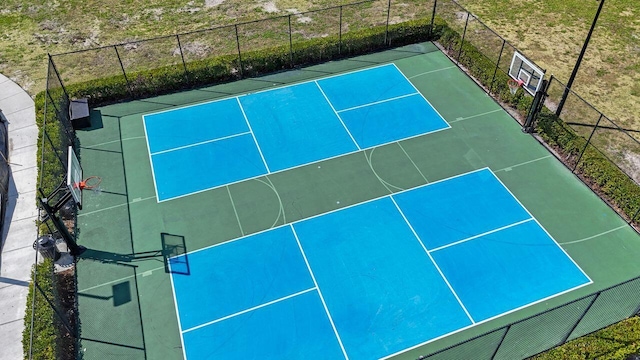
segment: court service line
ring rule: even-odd
[[[429,181],[418,167],[417,165],[409,155],[399,141],[398,141],[396,142],[403,152],[407,157],[419,173],[427,183],[428,185]]]
[[[234,202],[228,185],[226,187],[230,200],[234,213],[238,223],[239,228],[241,232],[241,235],[244,236],[245,234],[242,227],[238,213]]]
[[[536,162],[542,160],[553,157],[553,155],[549,155],[551,154],[531,160],[517,164],[511,166],[496,170],[493,172],[508,171],[512,170],[512,168],[521,166]]]
[[[358,150],[362,150],[361,149],[359,145],[340,116],[330,101],[318,82],[319,81],[314,81],[314,82],[320,91],[331,108],[335,114],[342,124],[344,128],[358,149]]]
[[[243,133],[234,134],[218,138],[208,140],[200,142],[190,144],[173,148],[159,151],[150,154],[152,155],[156,155],[170,152],[184,149],[201,145],[214,142],[228,139],[245,135],[250,134],[252,133],[250,132],[241,132]]]
[[[530,218],[514,223],[495,229],[486,232],[473,236],[439,247],[429,250],[429,252],[433,252],[441,250],[445,248],[463,243],[468,241],[500,231],[529,222],[535,220],[532,218]]]
[[[182,334],[202,328],[225,320],[247,313],[267,306],[272,305],[285,300],[316,290],[318,289],[315,287],[300,291],[296,293],[261,304],[226,316],[221,318],[198,325],[185,330],[181,331]]]
[[[338,333],[337,329],[331,316],[327,306],[325,300],[319,287],[314,274],[311,268],[307,258],[297,234],[292,224],[289,225],[295,238],[301,253],[308,269],[310,275],[314,283],[319,296],[329,320],[334,332],[341,349],[346,360],[349,359],[341,339]]]
[[[498,109],[493,110],[482,113],[477,114],[466,117],[461,117],[454,120],[449,121],[449,123],[453,123],[470,119],[483,116],[494,113],[504,111],[502,108],[498,108]]]
[[[451,285],[438,265],[435,260],[425,246],[423,242],[418,235],[395,200],[392,196],[389,197],[403,218],[405,222],[412,232],[431,261],[446,284],[468,317],[470,321],[474,324],[476,323]]]
[[[629,225],[625,224],[607,231],[602,232],[598,234],[581,239],[567,242],[560,243],[560,245],[568,245],[572,244],[579,243],[599,237],[628,227]]]
[[[338,113],[345,112],[353,110],[370,106],[388,102],[391,101],[397,100],[408,97],[413,96],[419,95],[418,91],[417,93],[413,93],[394,97],[365,104],[337,111],[335,112]]]
[[[238,104],[249,129],[261,157],[267,171],[269,173],[271,172],[267,164],[264,156],[258,143],[247,116],[238,96],[235,96],[236,100]]]
[[[434,70],[433,70],[417,74],[407,78],[410,79],[425,75],[429,74],[446,70],[454,68],[457,68],[457,66],[451,66],[443,68]]]

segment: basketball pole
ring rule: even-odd
[[[564,92],[561,100],[556,110],[556,116],[560,116],[570,89],[577,74],[591,37],[604,4],[605,0],[600,0],[600,3],[594,18],[590,29],[588,33],[582,48],[575,65]]]

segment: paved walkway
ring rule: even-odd
[[[28,94],[7,77],[0,75],[0,118],[7,122],[9,133],[9,160],[11,168],[10,188],[7,211],[1,240],[0,255],[0,356],[2,360],[23,359],[22,334],[24,327],[24,319],[31,267],[35,260],[35,251],[31,247],[37,236],[35,221],[37,217],[36,196],[36,184],[37,174],[36,157],[38,130],[35,120],[35,109],[34,102]]]

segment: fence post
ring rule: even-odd
[[[437,4],[437,0],[434,0],[433,11],[432,9],[432,14],[429,31],[429,36],[430,40],[434,40],[432,39],[433,33],[434,21],[436,13]]]
[[[342,46],[342,25],[343,9],[343,5],[340,5],[339,10],[339,44],[338,53],[341,54]]]
[[[69,96],[64,85],[62,80],[56,67],[51,55],[48,52],[48,55],[49,61],[53,68],[57,78],[60,83],[67,100],[68,102],[69,100]]]
[[[122,62],[116,45],[113,45],[113,47],[115,51],[124,76],[127,87],[131,97],[134,98],[136,98],[135,97],[131,88],[130,83],[127,77],[125,69]]]
[[[390,16],[391,0],[388,0],[388,4],[386,21],[385,38],[384,42],[386,47],[390,45],[390,42],[388,36],[389,24]]]
[[[467,15],[465,25],[461,39],[460,47],[456,61],[458,64],[461,56],[461,55],[467,28],[469,17],[471,16],[469,12],[467,12]]]
[[[293,56],[292,39],[292,35],[291,16],[293,15],[289,14],[288,19],[289,36],[290,50],[290,64],[293,69],[294,66]]]
[[[572,172],[576,173],[575,172],[581,159],[590,143],[592,137],[596,131],[600,122],[604,116],[601,112],[600,116],[594,127],[594,128],[586,142],[585,146],[581,152],[572,171]]]
[[[489,93],[490,95],[493,91],[493,87],[501,59],[504,49],[507,40],[503,39],[503,44],[502,44],[498,59],[494,71],[490,85],[489,89]]]
[[[629,222],[630,225],[634,220],[635,222],[635,220],[638,215],[639,213],[640,215],[640,206]]]
[[[235,28],[235,32],[237,45],[238,57],[239,67],[240,73],[240,77],[243,78],[244,77],[243,70],[243,65],[241,55],[240,45],[239,40],[238,29],[238,25],[236,24],[234,26]]]
[[[588,312],[597,299],[601,293],[602,292],[597,292],[599,293],[596,293],[593,299],[585,309],[578,320],[577,321],[572,327],[567,334],[562,340],[561,342],[556,345],[557,346],[561,345],[567,342],[567,341],[573,332],[577,327]]]
[[[500,340],[490,359],[493,360],[497,354],[501,346],[509,331],[511,327],[511,324],[506,327],[506,330]]]
[[[186,65],[184,58],[183,51],[181,45],[180,39],[179,38],[179,34],[176,34],[176,37],[180,53],[184,70],[185,76],[185,78],[188,83],[190,82],[189,77],[188,71]]]

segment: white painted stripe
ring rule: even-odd
[[[475,239],[484,236],[503,230],[529,222],[535,220],[532,218],[524,220],[511,224],[492,230],[473,236],[464,239],[445,245],[429,250],[430,253],[437,251],[456,245]]]
[[[357,106],[337,111],[335,112],[338,113],[345,112],[353,110],[370,106],[388,102],[408,97],[419,95],[419,93],[410,93],[412,94],[408,94],[395,97],[377,101]]]
[[[226,187],[229,197],[232,207],[238,223],[239,229],[243,237],[245,235],[244,231],[242,227],[238,213],[230,191],[229,186],[226,186]]]
[[[195,326],[185,330],[181,331],[182,334],[196,330],[219,322],[241,315],[258,309],[263,308],[294,297],[316,290],[315,286],[314,288],[311,288],[273,300],[263,304],[246,309],[224,317]]]
[[[185,360],[187,359],[185,343],[183,334],[181,322],[180,315],[178,308],[178,303],[173,278],[174,277],[170,275],[169,277],[171,282],[172,292],[173,297],[174,301],[175,312],[177,317],[177,321],[179,329],[181,343],[182,347],[183,357]],[[168,263],[170,274],[171,272],[171,263],[170,262]]]
[[[252,133],[250,132],[242,132],[244,133],[240,133],[226,136],[209,140],[204,141],[190,144],[169,149],[158,151],[150,154],[153,155],[151,156],[155,155],[171,152],[180,150],[205,144],[219,141],[228,139],[245,135],[250,134]]]
[[[521,166],[536,162],[542,160],[553,157],[553,155],[547,155],[542,157],[541,157],[531,160],[517,164],[494,171],[494,172],[498,172],[502,171],[511,170],[512,168]]]
[[[304,260],[308,269],[310,275],[314,283],[321,301],[334,332],[341,349],[346,360],[349,359],[333,320],[331,316],[321,291],[318,285],[315,277],[299,239],[294,227],[291,223],[290,226]]]
[[[417,77],[425,75],[442,71],[450,69],[457,68],[457,66],[450,66],[448,67],[442,68],[425,72],[421,73],[408,77],[408,79],[412,79]]]
[[[430,253],[426,248],[423,242],[418,235],[408,220],[405,215],[396,202],[392,195],[389,197],[399,212],[417,240],[429,258],[444,281],[452,293],[467,316],[472,323],[476,323],[472,317],[445,276]]]
[[[321,87],[317,81],[314,82],[331,108],[336,116],[339,120],[346,131],[352,140],[355,145],[358,149],[358,150],[362,149],[360,147],[354,138],[346,125],[340,116],[331,103]]]
[[[240,101],[239,97],[236,97],[236,99],[241,111],[252,136],[254,140],[254,142],[261,157],[267,171],[268,172],[270,172],[269,168],[267,164],[264,156],[258,143],[256,138],[249,121],[243,108]],[[225,184],[228,185],[230,184]]]
[[[625,228],[627,228],[630,226],[627,224],[620,226],[610,230],[602,232],[598,234],[581,239],[567,242],[560,243],[560,245],[568,245],[572,244],[579,243],[599,237]]]
[[[460,121],[462,121],[474,118],[483,116],[494,113],[504,111],[502,108],[498,108],[498,109],[493,110],[482,113],[477,114],[466,117],[464,117],[449,121],[450,123],[454,123]]]
[[[142,116],[143,122],[143,126],[146,140],[147,148],[151,170],[155,193],[157,201],[158,202],[160,202],[159,198],[157,182],[156,180],[153,159],[150,148],[149,139],[147,131],[145,114]]]

